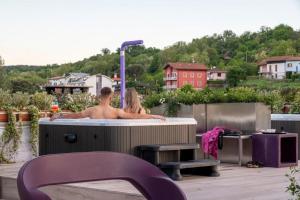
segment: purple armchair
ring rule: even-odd
[[[86,152],[82,153],[73,153],[49,155],[39,157],[28,162],[20,169],[17,180],[18,189],[21,200],[51,200],[49,196],[37,189],[43,186],[60,184],[84,182],[92,181],[118,179],[127,180],[137,188],[147,199],[156,200],[186,200],[186,196],[178,186],[162,172],[158,168],[147,162],[136,157],[126,154],[111,152]]]

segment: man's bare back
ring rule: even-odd
[[[123,110],[111,107],[112,106],[107,106],[100,105],[92,107],[91,107],[87,109],[83,112],[83,114],[92,119],[111,119],[126,118],[131,118],[130,116],[126,115],[126,114]]]

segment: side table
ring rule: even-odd
[[[255,161],[260,162],[266,167],[283,167],[298,166],[298,134],[292,133],[287,133],[285,134],[253,134],[252,139],[252,160]]]

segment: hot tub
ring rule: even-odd
[[[136,147],[140,145],[149,144],[192,144],[196,143],[196,120],[192,118],[168,118],[164,121],[153,119],[140,119],[136,120],[120,119],[101,120],[97,119],[59,119],[54,121],[44,118],[39,121],[39,126],[40,130],[39,135],[39,155],[73,152],[100,151],[108,151],[121,152],[136,155],[137,153]]]

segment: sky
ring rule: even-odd
[[[221,33],[225,30],[233,30],[236,34],[241,34],[246,31],[259,31],[261,26],[273,27],[282,23],[292,26],[296,30],[300,30],[300,0],[0,0],[0,55],[5,61],[5,65],[15,65],[19,64],[34,65],[58,64],[75,62],[100,53],[102,48],[108,48],[113,52],[125,41],[129,40],[142,39],[146,47],[164,48],[178,41],[190,42],[194,38],[198,38],[216,33]]]

